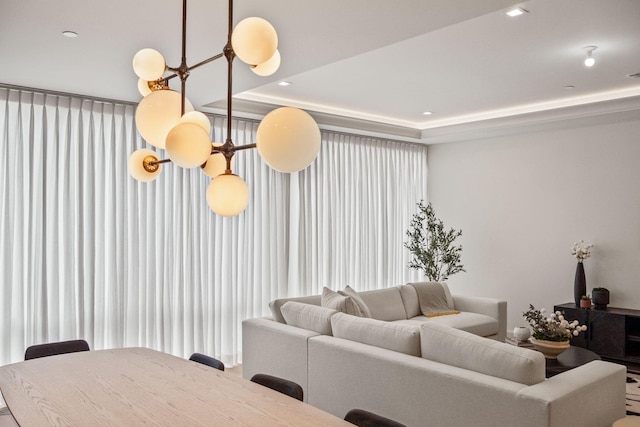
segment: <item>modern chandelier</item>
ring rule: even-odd
[[[133,57],[133,69],[139,78],[138,88],[143,97],[136,110],[135,119],[137,129],[146,142],[157,148],[166,150],[167,159],[163,159],[152,149],[139,149],[129,157],[129,173],[139,181],[152,181],[161,173],[163,163],[171,162],[183,168],[201,167],[203,172],[213,179],[207,188],[206,199],[209,206],[216,214],[229,217],[237,215],[245,209],[249,201],[249,190],[245,180],[232,173],[234,154],[239,151],[256,147],[260,156],[271,168],[281,172],[292,173],[303,169],[313,162],[320,149],[320,131],[312,117],[302,110],[290,107],[282,107],[269,112],[259,124],[256,135],[256,143],[237,146],[231,140],[232,122],[232,65],[235,57],[249,65],[254,73],[263,76],[272,75],[280,66],[280,54],[277,49],[277,34],[272,25],[262,18],[250,17],[242,20],[233,29],[233,0],[229,0],[228,15],[228,38],[222,52],[191,66],[186,65],[186,34],[187,0],[183,0],[182,11],[182,58],[179,67],[167,67],[163,56],[157,50],[146,48],[141,50]],[[204,113],[196,111],[186,97],[186,82],[192,70],[223,57],[227,58],[227,125],[225,142],[212,142],[210,138],[210,122]],[[180,93],[169,88],[169,80],[179,76],[181,83]]]

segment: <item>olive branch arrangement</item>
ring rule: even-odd
[[[422,270],[429,281],[443,281],[453,274],[465,271],[461,262],[460,264],[462,247],[453,245],[454,241],[462,235],[462,231],[453,229],[445,230],[443,221],[437,218],[431,204],[426,205],[421,201],[417,204],[419,212],[413,215],[409,229],[406,233],[410,240],[403,243],[413,256],[408,265],[409,268]]]

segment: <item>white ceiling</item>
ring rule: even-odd
[[[283,65],[275,75],[267,78],[255,76],[240,60],[234,61],[234,113],[262,114],[278,104],[302,107],[327,126],[346,126],[428,143],[448,140],[442,135],[468,130],[470,125],[495,127],[495,122],[551,121],[550,116],[600,115],[614,111],[640,111],[640,79],[628,78],[628,74],[640,73],[640,0],[532,0],[518,3],[508,0],[325,0],[318,2],[287,0],[236,0],[233,21],[249,16],[260,16],[270,21],[278,32]],[[163,53],[169,65],[177,66],[180,60],[181,4],[180,0],[112,0],[102,3],[79,0],[0,0],[0,83],[135,102],[140,100],[130,60],[138,49],[151,46]],[[191,65],[221,52],[227,37],[227,2],[222,0],[188,0],[187,61]],[[221,59],[193,71],[187,82],[187,97],[202,111],[220,111],[226,95],[226,63]],[[582,63],[587,45],[599,46],[594,53],[597,63],[588,69]],[[530,12],[517,18],[508,18],[503,12],[517,4]],[[75,30],[80,37],[72,39],[61,36],[62,30]],[[286,87],[276,85],[281,79],[294,83]]]

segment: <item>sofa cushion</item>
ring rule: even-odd
[[[364,313],[355,301],[349,296],[340,294],[324,286],[321,298],[321,303],[322,307],[330,308],[344,313],[360,317],[364,317]]]
[[[403,353],[415,356],[420,356],[420,330],[416,327],[398,324],[374,319],[362,318],[341,313],[336,313],[331,318],[331,323],[334,336]]]
[[[405,310],[407,319],[422,315],[419,303],[416,289],[410,285],[400,285],[399,289]]]
[[[545,359],[542,353],[529,349],[522,348],[485,338],[428,320],[420,329],[421,352],[423,358],[504,379],[527,385],[533,385],[545,380]]]
[[[332,335],[331,322],[331,316],[338,312],[337,310],[314,305],[291,301],[284,304],[281,308],[282,314],[286,322],[286,324],[305,329],[317,332],[324,335]]]
[[[461,312],[456,315],[432,317],[428,320],[439,324],[448,326],[483,337],[498,334],[498,323],[497,319],[481,314],[469,312]]]
[[[498,321],[492,317],[476,313],[466,312],[460,312],[459,314],[453,315],[440,316],[428,318],[424,316],[417,316],[410,319],[393,322],[413,326],[419,326],[426,322],[432,322],[448,326],[484,337],[492,336],[498,334]]]
[[[407,319],[406,313],[400,292],[398,287],[392,287],[390,288],[360,292],[358,294],[362,299],[370,310],[372,318],[385,321],[391,321],[403,319]]]
[[[295,297],[289,298],[275,299],[269,303],[269,307],[272,313],[272,317],[279,323],[286,323],[284,317],[282,316],[281,309],[282,305],[289,301],[293,301],[321,306],[321,295],[312,295],[314,296]]]
[[[342,295],[351,297],[353,301],[358,307],[362,313],[362,317],[372,318],[371,313],[369,308],[356,291],[347,285],[343,291],[338,291],[338,293]]]

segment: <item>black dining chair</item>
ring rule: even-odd
[[[88,344],[85,340],[80,339],[78,340],[73,340],[40,344],[31,346],[26,349],[24,358],[26,360],[62,354],[85,351],[91,350]]]
[[[303,390],[301,386],[292,381],[265,374],[255,374],[251,379],[251,381],[272,389],[301,401],[303,401]]]
[[[225,368],[223,362],[215,358],[199,353],[194,353],[190,356],[189,360],[197,362],[203,364],[219,370],[224,372]]]
[[[406,427],[405,425],[390,419],[381,416],[371,412],[360,409],[352,409],[345,416],[344,420],[359,427]]]

